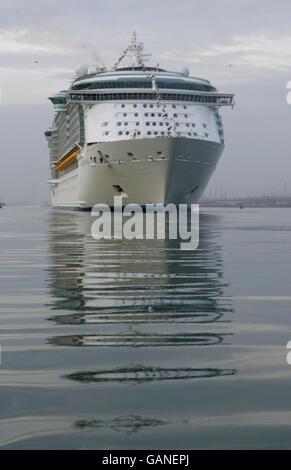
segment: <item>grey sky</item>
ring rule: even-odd
[[[291,107],[286,104],[286,84],[291,78],[291,33],[290,28],[291,6],[290,1],[250,0],[179,0],[138,2],[131,0],[83,1],[1,0],[0,7],[0,81],[2,88],[2,104],[0,108],[1,163],[0,196],[8,202],[31,201],[34,193],[37,203],[49,198],[46,185],[48,153],[43,133],[52,120],[53,110],[46,100],[49,94],[67,87],[76,65],[86,62],[91,68],[98,62],[111,66],[118,57],[121,49],[126,46],[133,30],[137,30],[138,36],[145,44],[145,49],[153,54],[153,63],[159,62],[162,67],[176,70],[187,64],[192,75],[205,77],[222,91],[235,92],[237,104],[234,110],[228,109],[223,110],[226,144],[225,151],[207,190],[207,194],[219,194],[222,186],[224,192],[237,195],[258,194],[286,188],[291,196],[290,177]]]

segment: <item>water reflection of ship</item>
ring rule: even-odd
[[[130,415],[126,416],[110,419],[106,420],[98,419],[90,419],[92,420],[82,419],[76,420],[74,424],[75,428],[80,429],[100,429],[105,428],[114,430],[119,432],[123,432],[129,434],[135,433],[142,430],[146,428],[151,428],[155,427],[170,424],[167,422],[162,420],[142,417],[138,415]]]
[[[114,382],[138,385],[144,383],[153,381],[176,380],[185,380],[194,379],[209,378],[227,375],[234,375],[235,371],[230,369],[226,369],[208,368],[204,369],[186,368],[173,368],[147,367],[142,364],[136,364],[131,366],[120,368],[107,369],[95,371],[82,371],[66,375],[66,377],[74,381],[84,383],[99,383]]]
[[[53,316],[52,320],[61,324],[107,323],[190,322],[206,322],[221,321],[224,314],[231,312],[231,307],[228,303],[220,301],[225,285],[223,278],[221,248],[209,229],[200,231],[200,245],[198,251],[179,251],[179,242],[163,240],[133,242],[125,240],[119,241],[105,240],[95,241],[90,234],[92,219],[89,214],[53,213],[51,223],[51,262],[49,283],[53,299],[52,310],[68,310],[73,313]]]
[[[179,241],[147,240],[132,241],[122,240],[94,240],[91,236],[92,217],[86,213],[66,213],[52,212],[50,224],[51,261],[49,271],[49,283],[52,299],[50,306],[54,313],[50,320],[56,324],[77,327],[89,327],[85,332],[51,337],[49,342],[57,346],[80,347],[150,347],[165,346],[169,347],[217,345],[229,341],[231,332],[227,327],[225,331],[220,328],[230,322],[231,304],[224,297],[225,283],[223,279],[222,253],[218,236],[211,227],[214,216],[203,215],[201,219],[199,249],[195,251],[180,251]],[[149,375],[165,380],[165,376],[173,374],[178,378],[184,374],[185,378],[207,377],[210,369],[193,369],[179,373],[176,368],[153,369]],[[214,369],[213,376],[232,374],[234,370]],[[207,324],[220,325],[219,331],[207,331]],[[113,381],[123,373],[114,371],[112,376]],[[88,372],[96,378],[101,370]],[[139,369],[139,375],[145,375],[145,370],[142,365]],[[122,327],[125,331],[117,331],[115,327]],[[75,380],[76,376],[71,374],[70,378]],[[98,331],[94,330],[94,325],[98,326]]]

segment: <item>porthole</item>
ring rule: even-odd
[[[186,127],[189,127],[189,123],[186,123]]]
[[[141,135],[141,131],[137,131],[137,135]]]
[[[176,108],[176,105],[172,105],[172,108]]]
[[[144,116],[147,117],[148,117],[148,113],[145,113]]]
[[[127,126],[128,124],[128,122],[124,122],[124,125]]]
[[[153,113],[151,113],[151,117],[154,117],[156,115]]]
[[[155,130],[154,135],[158,135],[158,132],[156,131]]]
[[[197,134],[198,133],[194,132],[194,136],[197,136]]]
[[[208,133],[205,133],[205,136],[208,137]]]
[[[139,126],[141,124],[138,122],[136,122],[136,125]]]
[[[126,105],[122,104],[121,107],[124,108],[125,106]]]
[[[161,117],[163,115],[160,113],[158,113],[158,117]]]
[[[151,135],[151,131],[149,131],[148,130],[147,135]]]
[[[188,132],[188,135],[191,136],[191,132]]]
[[[175,126],[178,127],[179,127],[179,123],[175,123]]]
[[[136,108],[137,106],[137,104],[134,104],[133,107]]]
[[[142,105],[144,106],[142,107],[147,108],[147,105],[145,104]]]
[[[138,115],[138,113],[135,113],[134,116],[137,117]]]
[[[156,122],[153,122],[152,125],[155,126],[156,126]]]
[[[121,122],[117,122],[116,125],[119,126],[121,125]]]
[[[184,117],[187,118],[189,116],[186,114],[184,114]]]
[[[146,125],[149,126],[151,124],[148,122],[146,122]]]
[[[166,126],[169,126],[169,122],[166,122]]]
[[[159,125],[162,126],[163,126],[163,122],[160,122]]]
[[[129,135],[129,131],[125,131],[127,132],[124,134]]]
[[[176,119],[177,115],[176,113],[172,115],[174,116],[172,117],[175,117]]]
[[[196,127],[196,126],[193,122],[192,127]]]
[[[121,135],[122,135],[122,131],[119,131],[118,134]]]
[[[123,113],[124,118],[126,115],[127,117],[127,113]]]
[[[153,108],[153,104],[150,104],[150,108]]]
[[[164,135],[166,133],[163,131],[161,131],[161,135]]]
[[[185,109],[187,109],[187,106],[185,105],[182,107]]]

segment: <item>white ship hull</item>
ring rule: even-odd
[[[220,143],[197,139],[164,136],[148,139],[138,139],[134,141],[120,141],[94,144],[87,148],[86,153],[81,153],[78,158],[78,167],[66,174],[52,181],[52,203],[54,207],[66,207],[84,209],[88,209],[99,203],[103,203],[113,207],[114,201],[114,196],[122,195],[124,204],[135,203],[142,205],[149,204],[156,204],[179,203],[189,204],[197,202],[208,182],[216,166],[224,146]],[[103,155],[110,155],[110,159],[102,158],[102,163],[92,160],[98,150]]]

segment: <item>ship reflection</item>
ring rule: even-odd
[[[105,428],[124,433],[129,434],[129,435],[145,429],[164,425],[173,424],[166,421],[158,420],[160,419],[145,418],[138,415],[129,415],[127,416],[114,418],[110,420],[105,420],[95,419],[89,420],[83,419],[77,420],[74,424],[75,428],[80,429],[100,429]]]
[[[135,351],[139,348],[152,348],[165,347],[169,348],[217,346],[231,342],[232,333],[230,329],[232,308],[229,299],[224,294],[223,265],[219,234],[215,232],[215,216],[205,215],[200,216],[200,247],[194,251],[181,251],[179,240],[140,240],[136,241],[118,240],[94,240],[91,236],[92,217],[88,213],[52,212],[50,223],[50,266],[48,274],[48,282],[51,295],[50,308],[53,313],[49,319],[54,325],[69,328],[68,334],[54,335],[47,340],[52,345],[64,347],[119,348],[126,347]],[[235,374],[234,369],[173,367],[132,366],[128,364],[117,368],[115,363],[109,371],[100,369],[81,371],[65,375],[68,379],[85,383],[116,382],[133,383],[158,380],[206,378]],[[135,357],[129,362],[137,362]]]
[[[191,346],[212,345],[220,343],[223,341],[223,335],[213,334],[205,333],[207,334],[200,333],[194,334],[190,333],[159,334],[149,334],[145,335],[135,331],[130,334],[106,335],[97,334],[95,335],[86,335],[58,336],[49,340],[53,344],[61,346],[102,346],[119,347],[123,346],[142,347],[175,346]]]
[[[138,385],[148,382],[170,380],[185,380],[194,379],[209,378],[227,375],[234,375],[236,370],[230,369],[219,369],[211,368],[205,369],[183,368],[174,368],[146,367],[141,364],[137,364],[128,367],[94,371],[82,371],[70,374],[65,377],[77,382],[88,383],[100,383],[113,382]]]

